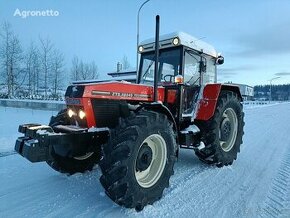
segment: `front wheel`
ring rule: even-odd
[[[230,165],[237,159],[237,155],[240,150],[240,145],[242,144],[242,140],[244,123],[244,114],[242,108],[242,104],[238,98],[237,94],[231,91],[221,91],[217,104],[215,113],[213,117],[208,121],[202,121],[196,122],[201,131],[201,140],[204,142],[205,146],[203,149],[195,151],[197,156],[198,156],[200,160],[209,164],[215,164],[219,167]]]
[[[50,154],[52,158],[52,159],[48,161],[47,162],[48,165],[55,170],[61,173],[69,174],[71,175],[77,173],[82,173],[86,171],[91,171],[95,165],[99,162],[101,152],[100,149],[98,151],[94,152],[88,152],[83,154],[79,156],[71,157],[65,157],[61,156],[54,152],[53,148]],[[53,128],[54,126],[61,125],[69,125],[70,121],[67,114],[67,110],[65,109],[59,112],[56,116],[51,118],[49,125]]]
[[[89,152],[80,156],[72,157],[63,157],[57,154],[53,151],[51,152],[52,160],[47,161],[47,163],[50,167],[59,172],[71,175],[77,173],[82,173],[86,171],[90,171],[93,169],[94,165],[98,163],[98,161],[100,158],[100,152]]]
[[[134,208],[138,211],[148,204],[152,204],[157,200],[161,198],[164,189],[169,186],[169,179],[173,172],[173,168],[175,160],[175,153],[177,148],[175,136],[172,125],[165,115],[150,111],[143,110],[125,119],[122,119],[118,127],[111,133],[111,137],[109,141],[103,148],[103,157],[100,162],[100,166],[103,174],[100,179],[101,183],[105,189],[107,194],[113,201],[122,206],[129,208]]]

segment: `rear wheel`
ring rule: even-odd
[[[237,159],[237,154],[240,150],[240,145],[242,144],[242,140],[244,123],[244,114],[242,110],[242,104],[238,98],[237,94],[231,91],[222,91],[218,100],[216,110],[214,116],[208,121],[200,121],[196,124],[200,127],[202,136],[201,139],[204,142],[205,146],[203,149],[195,151],[197,156],[198,156],[200,160],[209,164],[215,164],[219,167],[230,165]]]
[[[83,154],[83,155],[72,157],[64,157],[57,154],[56,154],[54,150],[51,151],[51,154],[52,160],[47,161],[47,163],[50,167],[59,172],[69,174],[71,175],[78,172],[83,173],[83,172],[92,170],[95,164],[97,164],[100,158],[101,150],[100,148],[99,151],[95,152],[88,152]],[[67,115],[66,109],[61,111],[56,115],[58,116],[52,117],[52,118],[49,124],[52,128],[57,125],[69,125],[70,123],[69,119]]]
[[[173,172],[173,168],[175,160],[175,152],[177,147],[176,143],[175,134],[173,130],[172,125],[164,114],[160,114],[155,112],[142,110],[138,113],[121,120],[119,126],[111,133],[111,137],[109,141],[103,148],[103,157],[100,162],[100,166],[103,174],[100,179],[101,183],[105,189],[107,194],[113,201],[122,206],[129,208],[134,208],[138,211],[148,204],[152,204],[157,200],[161,198],[164,189],[169,186],[169,179]]]

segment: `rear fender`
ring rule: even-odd
[[[242,98],[239,87],[234,85],[226,84],[208,84],[204,87],[203,91],[202,96],[199,101],[196,113],[196,115],[195,119],[198,120],[208,120],[214,115],[217,103],[220,93],[222,90],[226,90],[231,91],[236,93],[242,102]]]

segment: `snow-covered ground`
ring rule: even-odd
[[[30,123],[37,123],[48,124],[50,117],[57,113],[54,111],[48,111],[38,110],[26,109],[14,108],[4,107],[0,107],[0,156],[5,152],[9,152],[13,151],[15,139],[19,136],[21,135],[17,132],[19,124]]]
[[[82,174],[77,174],[69,177],[55,172],[44,163],[32,164],[17,154],[0,157],[0,217],[266,217],[290,217],[290,139],[289,135],[290,127],[290,104],[286,103],[263,107],[246,107],[244,144],[236,162],[231,167],[218,168],[201,163],[191,150],[181,150],[180,158],[175,166],[175,172],[170,181],[170,187],[165,190],[163,198],[151,206],[147,206],[140,213],[117,206],[106,196],[102,187],[98,180],[100,176],[100,171],[97,166],[93,171]],[[0,150],[4,141],[4,150],[8,151],[13,149],[18,124],[26,122],[47,122],[52,112],[35,111],[20,109],[5,109],[0,107]]]

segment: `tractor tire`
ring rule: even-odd
[[[237,155],[240,151],[240,146],[242,143],[242,138],[244,133],[243,129],[244,125],[244,117],[243,108],[241,102],[236,93],[229,91],[221,91],[217,104],[216,109],[214,115],[210,120],[206,121],[198,121],[197,124],[201,131],[201,140],[205,146],[203,149],[194,151],[200,160],[208,164],[215,164],[220,167],[231,165],[233,161],[237,159]]]
[[[55,153],[53,149],[52,148],[51,154],[52,160],[46,161],[49,166],[55,170],[61,173],[63,173],[71,175],[77,173],[82,173],[86,171],[91,171],[95,165],[99,162],[101,153],[101,149],[97,152],[89,152],[81,156],[75,157],[63,157]],[[57,125],[66,125],[70,124],[66,111],[66,109],[64,109],[59,112],[56,117],[52,117],[49,124],[52,128]]]
[[[173,129],[173,125],[168,119],[166,115],[151,111],[141,110],[135,114],[133,112],[128,118],[121,118],[119,124],[111,133],[110,140],[103,147],[103,157],[99,164],[103,174],[100,178],[100,181],[105,190],[108,197],[118,204],[127,208],[134,208],[140,212],[147,204],[151,204],[160,199],[165,188],[169,186],[169,179],[173,173],[173,167],[175,162],[177,145],[176,144],[176,135]]]
[[[49,126],[53,128],[54,126],[59,125],[69,125],[70,123],[70,121],[67,113],[67,109],[62,109],[64,110],[60,110],[56,116],[52,116],[49,123]]]

